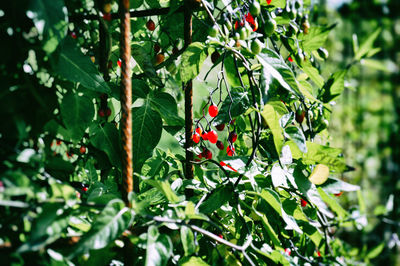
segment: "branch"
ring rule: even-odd
[[[222,165],[216,161],[211,159],[207,159],[209,160],[204,160],[199,162],[195,161],[191,161],[190,163],[200,165],[205,163],[210,162],[218,166],[224,173],[228,178],[230,178],[230,174],[228,173],[226,169],[224,169]]]
[[[150,16],[167,15],[170,11],[170,7],[165,7],[167,8],[158,8],[143,10],[130,10],[129,14],[131,18],[136,17],[146,17]],[[74,14],[69,17],[71,21],[77,21],[86,19],[89,20],[95,20],[99,19],[98,15],[94,14]],[[111,19],[119,19],[119,13],[112,13],[111,15]],[[184,7],[182,6],[180,7],[173,12],[175,13],[179,13],[184,11]]]

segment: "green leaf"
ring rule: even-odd
[[[194,239],[194,235],[192,231],[189,227],[185,226],[183,226],[180,228],[180,232],[181,240],[185,254],[185,256],[189,256],[195,252],[196,250],[196,245]]]
[[[95,111],[94,106],[92,102],[88,97],[84,96],[80,96],[77,94],[69,93],[63,97],[60,107],[61,116],[63,120],[64,124],[69,131],[71,138],[77,141],[80,141],[85,131],[89,126],[93,119]]]
[[[289,145],[292,152],[293,159],[302,159],[304,164],[316,164],[318,163],[326,165],[333,171],[340,173],[346,170],[347,168],[344,158],[338,156],[342,153],[342,149],[334,148],[307,141],[306,144],[308,152],[306,153],[301,152],[297,145],[293,141],[289,141],[285,144]]]
[[[76,199],[76,192],[74,188],[66,184],[56,182],[52,182],[54,183],[51,183],[51,190],[52,194],[51,198],[53,199],[57,198],[61,198],[67,201],[73,199],[71,200]]]
[[[351,191],[356,191],[360,189],[360,187],[356,185],[353,185],[338,179],[330,177],[325,183],[321,186],[326,192],[334,194],[344,191],[350,192]]]
[[[381,31],[381,28],[378,28],[371,34],[369,36],[360,46],[357,51],[355,51],[354,61],[355,60],[359,60],[368,54],[373,48],[373,44],[379,35]]]
[[[179,261],[179,265],[184,266],[206,266],[210,265],[208,264],[201,259],[200,257],[195,257],[193,256],[189,258],[184,257]]]
[[[308,34],[301,33],[298,38],[301,42],[301,47],[305,52],[310,53],[310,52],[319,48],[324,45],[324,44],[327,39],[330,32],[336,25],[337,24],[334,24],[327,27],[323,26],[314,26],[310,28]]]
[[[180,68],[180,75],[183,82],[185,83],[194,78],[199,74],[203,63],[207,56],[205,52],[205,46],[201,43],[197,42],[193,42],[195,43],[190,44],[188,48],[185,51],[182,56]]]
[[[27,12],[27,16],[32,19],[39,34],[41,38],[43,45],[43,50],[49,54],[55,51],[57,47],[65,37],[67,33],[67,28],[68,22],[67,11],[63,0],[36,0],[30,2],[29,10]]]
[[[396,68],[390,67],[391,62],[389,61],[384,61],[372,59],[362,59],[360,63],[361,63],[361,65],[368,67],[372,69],[389,73],[394,73]]]
[[[272,105],[268,104],[264,105],[264,109],[261,114],[271,130],[273,137],[274,142],[277,153],[280,155],[283,146],[284,140],[282,129],[280,126],[279,120],[279,116]]]
[[[96,218],[92,225],[92,226],[88,233],[85,234],[78,243],[71,255],[74,256],[83,252],[93,249],[100,249],[105,247],[121,235],[131,224],[133,220],[133,214],[131,210],[125,206],[122,200],[116,199],[117,200],[110,201]]]
[[[293,72],[290,67],[286,64],[280,56],[273,51],[269,49],[263,49],[261,54],[257,55],[257,60],[262,64],[264,72],[268,73],[279,82],[281,86],[298,97],[303,97],[299,89],[298,84]]]
[[[142,80],[138,79],[132,79],[132,90],[133,102],[134,102],[136,98],[146,98],[150,91],[150,89],[146,82]]]
[[[309,82],[302,80],[303,81],[299,81],[299,88],[302,94],[309,100],[313,102],[320,102],[319,100],[314,97],[313,92],[313,87]]]
[[[306,139],[303,133],[298,127],[294,126],[289,126],[285,128],[285,134],[296,143],[296,144],[302,153],[307,153]]]
[[[158,76],[150,58],[150,56],[143,47],[143,46],[138,44],[134,44],[131,46],[132,52],[132,56],[138,64],[143,71],[146,76],[157,86],[161,86],[163,85],[161,80],[159,76]]]
[[[85,87],[90,90],[98,92],[110,93],[111,91],[109,87],[102,77],[99,73],[96,67],[92,62],[88,56],[84,56],[77,46],[77,44],[74,40],[70,38],[66,38],[62,46],[57,63],[54,67],[56,73],[62,77],[70,81],[74,82],[78,82]]]
[[[164,196],[168,199],[169,202],[173,203],[177,203],[179,202],[179,198],[172,189],[170,183],[169,185],[168,181],[161,181],[153,180],[149,179],[144,181],[145,182],[156,188],[161,192],[162,192]]]
[[[300,206],[296,200],[290,199],[286,199],[282,201],[282,206],[285,212],[289,215],[294,216],[292,217],[299,221],[309,222],[308,218],[307,217],[303,212]]]
[[[271,180],[274,187],[282,186],[287,186],[287,178],[285,172],[278,163],[275,163],[272,168],[271,171]]]
[[[163,119],[164,119],[168,126],[178,126],[183,127],[184,123],[184,119],[180,117],[179,117],[178,113],[177,104],[175,100],[170,94],[163,92],[158,92],[150,98],[150,103],[153,109],[159,112],[159,113]]]
[[[382,243],[376,246],[369,251],[368,252],[366,255],[367,258],[369,259],[373,259],[379,256],[382,252],[385,246],[385,244],[383,241]]]
[[[285,8],[286,4],[287,1],[285,0],[271,0],[271,2],[272,3],[268,4],[267,1],[260,1],[260,5],[265,6],[272,7],[270,6],[276,7]]]
[[[130,0],[130,8],[134,9],[138,8],[143,5],[144,0]]]
[[[299,223],[302,228],[304,233],[309,236],[309,237],[314,244],[318,247],[320,246],[321,242],[322,240],[323,242],[323,238],[321,234],[317,228],[309,223],[310,222],[304,222],[300,221]]]
[[[231,87],[240,87],[242,86],[238,75],[237,72],[233,56],[234,55],[228,54],[225,56],[224,65],[225,71],[228,82]],[[239,61],[241,60],[236,60],[236,63],[244,85],[247,86],[249,85],[249,81],[248,76],[246,70],[242,65],[243,64]]]
[[[321,197],[325,203],[327,203],[330,208],[337,214],[340,219],[342,219],[348,215],[348,213],[338,204],[336,200],[329,195],[320,187],[317,188],[317,189]]]
[[[268,188],[264,189],[263,189],[261,193],[259,193],[259,196],[265,200],[279,215],[282,215],[282,207],[280,199],[278,194],[274,191]]]
[[[231,94],[232,100],[228,95],[225,99],[222,105],[216,118],[215,119],[215,124],[225,124],[229,122],[230,120],[229,113],[229,109],[230,107],[230,111],[232,118],[233,118],[242,114],[246,112],[250,105],[250,103],[247,92],[242,92],[240,88],[236,88],[231,90]]]
[[[18,252],[37,251],[41,249],[47,245],[52,243],[59,238],[64,231],[68,226],[68,221],[70,217],[66,215],[62,205],[53,203],[48,203],[42,206],[42,211],[35,221],[32,229],[29,241],[23,244],[18,250]]]
[[[269,103],[268,104],[272,106],[277,113],[281,116],[282,116],[288,113],[288,111],[284,103],[281,102],[283,101],[277,100],[271,100],[267,102]]]
[[[224,204],[232,198],[233,193],[233,189],[232,184],[228,184],[226,185],[222,185],[215,189],[209,197],[201,204],[199,209],[201,213],[207,214],[211,213],[218,209]]]
[[[312,66],[311,62],[309,61],[305,61],[307,62],[303,62],[301,66],[302,69],[307,75],[318,87],[318,88],[322,88],[322,87],[324,84],[324,79],[319,73],[318,69]]]
[[[90,135],[90,143],[95,147],[100,150],[104,151],[107,155],[112,165],[120,169],[121,167],[121,153],[120,136],[118,131],[114,125],[107,122],[102,128],[101,125],[95,125],[95,124],[91,127],[89,131]]]
[[[148,227],[147,238],[146,259],[145,266],[166,265],[169,259],[172,255],[173,248],[171,240],[168,235],[164,234],[160,235],[156,226],[152,225]]]
[[[347,70],[341,70],[337,72],[331,75],[331,76],[325,84],[321,91],[322,93],[321,97],[317,98],[321,98],[322,102],[327,103],[331,101],[337,97],[341,94],[344,88],[344,78],[347,72]]]
[[[273,244],[276,246],[281,246],[281,244],[277,234],[272,227],[269,222],[266,216],[264,215],[262,215],[261,218],[263,220],[261,220],[264,227]]]
[[[160,114],[152,109],[149,100],[146,100],[141,107],[136,107],[132,109],[132,131],[133,153],[133,160],[134,168],[135,172],[139,172],[144,163],[152,154],[153,150],[157,145],[161,137],[162,129],[162,120]]]

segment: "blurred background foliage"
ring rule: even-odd
[[[370,261],[374,265],[400,265],[400,243],[399,238],[400,216],[400,136],[399,132],[400,106],[400,75],[399,71],[400,59],[400,1],[396,0],[389,1],[381,0],[349,1],[329,1],[321,0],[319,5],[314,6],[319,9],[312,18],[313,22],[320,24],[325,24],[329,21],[336,21],[337,25],[329,37],[327,44],[328,51],[335,56],[328,59],[327,73],[336,66],[344,68],[353,62],[355,48],[374,33],[376,29],[381,29],[380,33],[375,43],[375,47],[379,47],[380,51],[371,58],[362,60],[360,64],[353,66],[348,74],[345,84],[345,90],[334,106],[329,128],[331,145],[335,147],[342,147],[348,164],[354,167],[355,171],[344,174],[343,179],[355,184],[362,186],[361,194],[350,193],[341,197],[342,204],[349,208],[358,201],[357,197],[361,197],[364,204],[361,209],[365,214],[368,222],[365,227],[356,231],[347,232],[345,227],[341,228],[341,237],[353,245],[359,247],[359,251],[354,250],[354,256],[358,256],[365,261]],[[374,258],[373,254],[363,253],[375,247],[377,251],[383,248],[382,252]]]

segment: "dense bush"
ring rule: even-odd
[[[378,30],[357,48],[351,64],[328,75],[321,74],[329,52],[322,47],[335,24],[315,25],[309,23],[311,1],[274,0],[266,1],[131,1],[132,15],[131,25],[132,51],[132,104],[134,189],[129,195],[130,208],[124,204],[121,158],[120,122],[121,116],[120,93],[121,72],[118,2],[79,0],[70,1],[52,0],[20,1],[3,4],[0,9],[2,52],[0,71],[3,87],[0,97],[1,118],[0,137],[0,209],[0,253],[5,264],[117,264],[121,263],[154,265],[177,264],[187,265],[226,264],[343,264],[375,258],[382,246],[356,254],[349,244],[336,237],[337,229],[365,226],[365,214],[355,206],[344,210],[336,199],[344,192],[357,191],[359,187],[342,181],[342,176],[352,169],[343,158],[341,149],[329,146],[328,126],[332,109],[331,103],[343,92],[345,75],[353,64],[376,53],[373,44]],[[182,95],[192,82],[195,95],[193,121],[183,107]],[[192,139],[185,142],[185,120],[194,127]],[[192,42],[187,38],[189,16],[192,21]],[[194,179],[185,168],[188,163],[194,165]]]

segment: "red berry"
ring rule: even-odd
[[[235,149],[233,145],[230,145],[228,146],[226,151],[228,156],[233,156],[235,151]]]
[[[71,32],[70,36],[74,39],[78,38],[77,37],[77,36],[75,32]]]
[[[81,154],[85,154],[86,152],[86,147],[85,146],[81,146],[80,148],[80,152]]]
[[[291,254],[291,249],[290,248],[287,248],[286,247],[285,252],[289,257]]]
[[[157,43],[155,43],[153,47],[154,52],[157,53],[161,50],[161,48],[159,44]]]
[[[211,60],[214,65],[218,60],[220,57],[220,53],[218,51],[214,51],[211,55]]]
[[[108,118],[111,114],[111,109],[109,108],[107,108],[105,114]]]
[[[103,19],[107,21],[111,21],[111,13],[107,13],[103,14]]]
[[[98,114],[100,117],[104,117],[105,115],[105,111],[102,109],[101,108],[98,112]]]
[[[288,59],[289,62],[293,62],[293,60],[291,56],[289,56]]]
[[[228,139],[230,143],[234,143],[237,139],[237,135],[235,131],[232,131],[229,135]]]
[[[233,125],[235,123],[236,119],[234,119],[230,121],[230,125]]]
[[[244,26],[244,22],[242,20],[241,22],[237,21],[235,23],[235,30],[236,30],[240,27],[238,26],[243,27]]]
[[[224,130],[225,126],[225,124],[220,124],[216,126],[216,128],[219,132],[220,131]]]
[[[200,139],[200,135],[196,133],[193,135],[193,140],[195,143],[199,143]]]
[[[343,193],[343,191],[342,191],[338,193],[333,194],[336,196],[337,197],[338,197],[342,195]]]
[[[202,129],[199,127],[197,127],[195,131],[197,132],[195,133],[199,133],[197,134],[202,135]]]
[[[204,140],[206,140],[204,141],[208,140],[208,132],[204,132],[201,136],[203,139]]]
[[[218,107],[216,105],[212,104],[211,106],[210,104],[208,111],[210,116],[212,117],[216,117],[218,114]]]
[[[245,19],[250,25],[254,32],[255,31],[258,29],[258,24],[257,22],[251,14],[252,13],[247,13],[249,14],[245,15]]]
[[[151,20],[147,21],[146,26],[148,30],[153,31],[155,30],[155,25],[154,21],[150,19]]]
[[[217,149],[224,150],[224,146],[223,142],[218,140],[216,144],[216,146],[219,148]]]
[[[321,257],[321,255],[320,251],[317,251],[317,256],[320,257]]]
[[[272,1],[273,0],[266,0],[267,4],[269,5]]]
[[[219,238],[223,239],[223,235],[221,234],[219,234],[218,237],[221,237]]]
[[[121,67],[122,63],[121,59],[118,59],[117,64],[120,68]]]
[[[57,146],[61,145],[62,141],[60,140],[56,140],[56,144]]]
[[[196,156],[201,159],[203,157],[203,153],[201,153]]]
[[[207,137],[210,142],[214,144],[216,143],[218,139],[218,135],[216,131],[212,130],[207,133]]]
[[[84,192],[87,192],[88,190],[88,188],[84,186],[84,188],[83,186],[81,190]]]
[[[161,52],[159,55],[158,53],[155,57],[155,61],[156,65],[160,64],[160,63],[164,62],[165,58],[165,57]]]
[[[301,207],[306,207],[307,203],[308,202],[303,199],[299,200],[301,201]]]
[[[210,150],[206,149],[207,150],[203,151],[203,157],[207,159],[212,159],[212,152]]]

